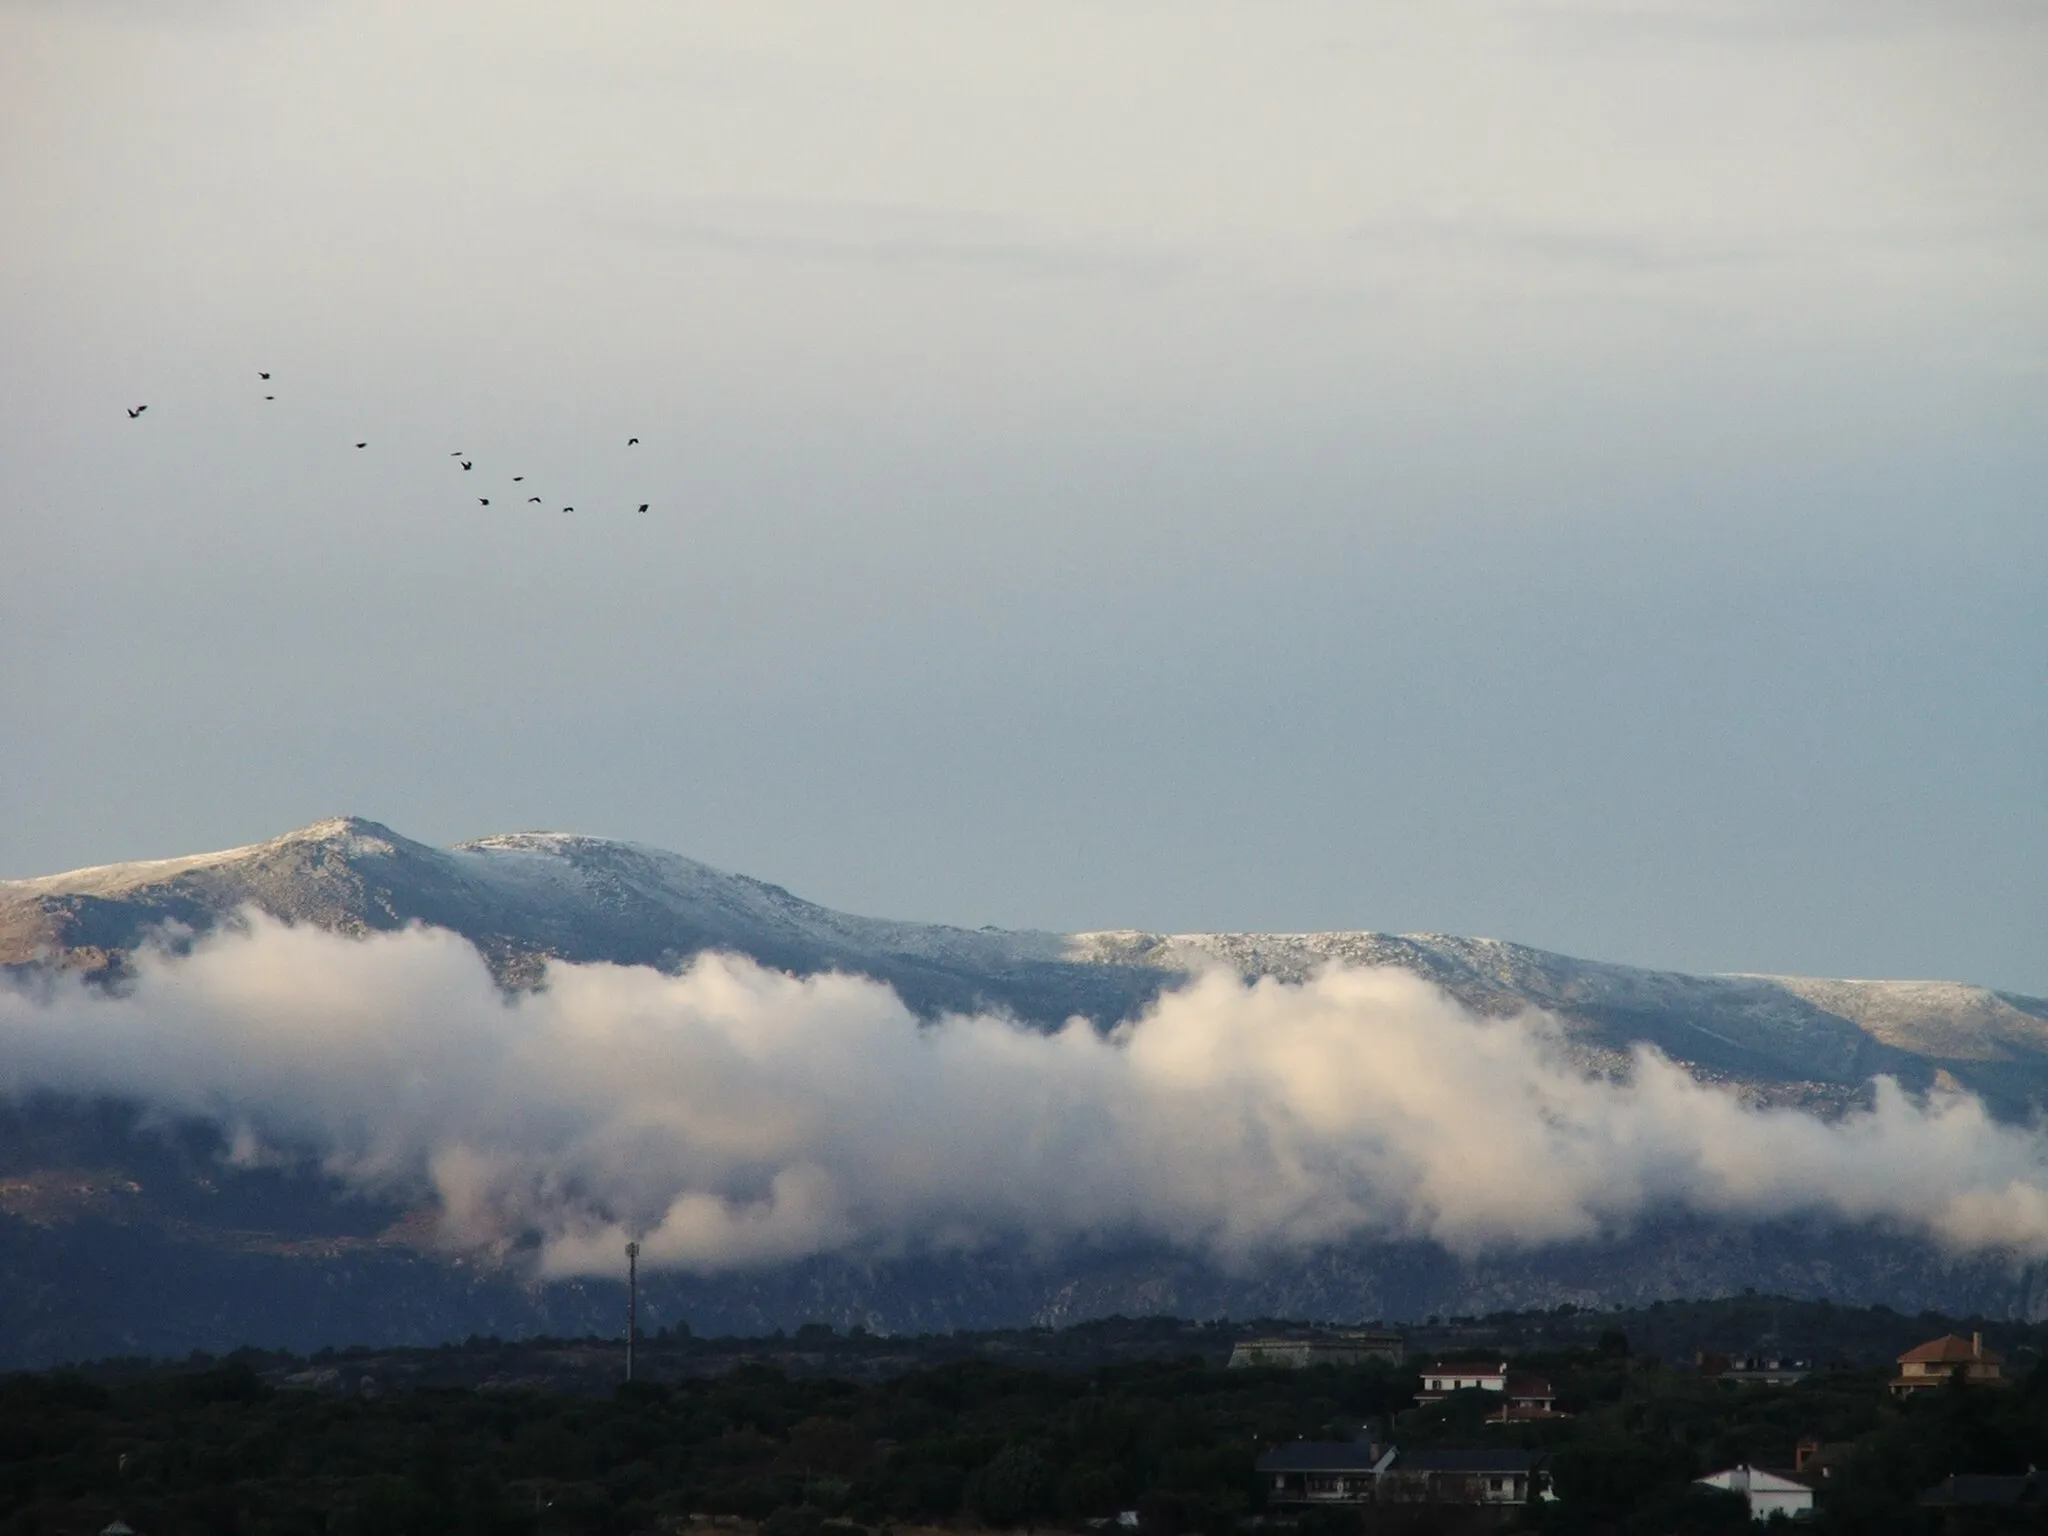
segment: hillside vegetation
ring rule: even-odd
[[[1214,1356],[1228,1329],[1167,1321],[1102,1323],[1084,1330],[888,1341],[812,1328],[787,1339],[702,1341],[671,1334],[646,1345],[643,1380],[619,1384],[620,1345],[485,1342],[402,1357],[353,1352],[297,1360],[251,1354],[166,1367],[122,1363],[0,1379],[0,1529],[18,1533],[95,1530],[118,1516],[143,1533],[642,1533],[721,1516],[772,1536],[832,1536],[924,1524],[1073,1527],[1130,1509],[1160,1536],[1226,1536],[1266,1512],[1253,1466],[1261,1449],[1295,1438],[1350,1438],[1369,1426],[1410,1449],[1516,1441],[1552,1452],[1559,1502],[1522,1516],[1527,1529],[1641,1532],[1746,1530],[1740,1509],[1688,1487],[1693,1476],[1738,1462],[1787,1464],[1799,1438],[1825,1441],[1833,1467],[1815,1531],[1923,1530],[1915,1496],[1951,1472],[2005,1472],[2048,1461],[2048,1368],[2035,1362],[2007,1389],[1947,1389],[1901,1405],[1885,1393],[1886,1366],[1836,1366],[1790,1388],[1730,1387],[1637,1351],[1625,1325],[1729,1339],[1758,1321],[1833,1331],[1836,1357],[1954,1323],[1748,1298],[1633,1314],[1532,1314],[1438,1325],[1468,1345],[1483,1331],[1528,1339],[1514,1357],[1551,1378],[1571,1419],[1538,1425],[1483,1425],[1476,1394],[1417,1411],[1413,1370],[1383,1364],[1298,1371],[1222,1369]],[[453,1379],[542,1379],[524,1366],[583,1349],[610,1363],[609,1386],[459,1385]],[[1353,1517],[1322,1512],[1304,1527],[1335,1536]],[[2038,1363],[2038,1338],[1998,1341]],[[901,1368],[860,1381],[885,1354]]]

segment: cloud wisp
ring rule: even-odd
[[[709,1274],[830,1254],[886,1254],[1024,1238],[1046,1245],[1143,1237],[1235,1264],[1372,1236],[1427,1238],[1465,1255],[1593,1237],[1671,1208],[1738,1219],[1801,1214],[1883,1223],[1961,1251],[2048,1252],[2048,1144],[2039,1132],[2001,1124],[1964,1094],[1917,1099],[1881,1080],[1871,1108],[1828,1123],[1795,1111],[1750,1108],[1645,1050],[1627,1083],[1585,1079],[1564,1057],[1544,1019],[1482,1020],[1405,971],[1331,969],[1299,986],[1208,975],[1109,1036],[1079,1021],[1048,1035],[987,1015],[921,1024],[886,986],[854,976],[793,978],[732,956],[705,955],[682,975],[602,965],[553,965],[543,990],[507,999],[460,936],[422,929],[358,940],[251,916],[244,931],[203,940],[188,956],[144,955],[133,985],[114,997],[73,982],[0,991],[0,1090],[112,1093],[234,1127],[239,1145],[308,1148],[358,1187],[434,1194],[451,1246],[537,1244],[543,1274],[609,1272],[629,1234],[649,1263]]]

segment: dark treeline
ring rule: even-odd
[[[1784,1467],[1801,1438],[1823,1441],[1831,1467],[1815,1532],[1943,1530],[1915,1497],[1951,1472],[2012,1472],[2048,1463],[2048,1367],[2032,1364],[2006,1388],[1947,1387],[1905,1404],[1887,1396],[1885,1367],[1830,1368],[1793,1387],[1730,1386],[1648,1356],[1609,1320],[1546,1313],[1578,1327],[1608,1320],[1589,1341],[1516,1350],[1519,1366],[1549,1376],[1570,1419],[1537,1424],[1487,1424],[1479,1393],[1418,1411],[1414,1371],[1390,1365],[1229,1371],[1209,1352],[1054,1368],[1027,1360],[958,1357],[871,1381],[742,1361],[719,1373],[673,1375],[596,1392],[417,1384],[341,1372],[371,1360],[365,1351],[290,1363],[255,1354],[175,1365],[133,1365],[0,1377],[0,1533],[95,1533],[118,1516],[143,1536],[226,1533],[232,1536],[637,1533],[671,1530],[694,1514],[759,1522],[765,1536],[839,1536],[928,1524],[1070,1527],[1135,1509],[1150,1536],[1228,1536],[1268,1512],[1253,1464],[1261,1450],[1289,1439],[1349,1439],[1368,1428],[1409,1449],[1511,1442],[1551,1452],[1558,1501],[1515,1517],[1525,1529],[1623,1533],[1749,1530],[1739,1503],[1690,1488],[1694,1476],[1741,1462]],[[817,1359],[881,1345],[813,1328],[802,1342]],[[1349,1536],[1360,1516],[1322,1510],[1302,1522],[1302,1536]],[[478,1342],[439,1354],[449,1359],[574,1348]],[[1409,1512],[1401,1530],[1463,1530],[1455,1511]],[[1199,1324],[1126,1324],[1159,1342],[1211,1335]],[[720,1347],[670,1338],[671,1353]],[[651,1344],[642,1362],[659,1368],[664,1349]],[[2010,1520],[1970,1529],[2038,1529]],[[1125,1336],[1096,1324],[1097,1341]]]
[[[1712,1299],[1660,1301],[1640,1308],[1601,1310],[1566,1305],[1545,1310],[1431,1318],[1402,1327],[1411,1356],[1559,1351],[1592,1347],[1603,1333],[1624,1331],[1636,1355],[1683,1364],[1700,1351],[1797,1357],[1826,1367],[1882,1367],[1911,1345],[1947,1333],[1986,1332],[2019,1372],[2048,1352],[2048,1325],[1835,1305],[1828,1302],[1746,1294]],[[1229,1321],[1110,1317],[1070,1325],[892,1335],[816,1323],[757,1335],[699,1337],[685,1327],[660,1327],[640,1336],[640,1374],[661,1381],[725,1373],[743,1364],[768,1365],[793,1375],[881,1381],[918,1369],[971,1360],[1064,1371],[1140,1361],[1200,1358],[1220,1366],[1240,1337],[1299,1331],[1308,1325],[1275,1319]],[[247,1349],[236,1352],[270,1382],[344,1391],[447,1386],[608,1394],[623,1375],[623,1339],[530,1337],[521,1339],[473,1338],[461,1345],[323,1349],[310,1356]],[[163,1361],[99,1360],[78,1369],[99,1381],[162,1369]]]

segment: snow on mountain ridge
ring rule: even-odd
[[[2048,1054],[2048,1002],[1952,981],[1837,979],[1802,977],[1758,977],[1854,1023],[1889,1046],[1918,1054],[1959,1060],[2014,1061]]]
[[[464,933],[508,982],[531,984],[549,958],[678,967],[703,949],[737,950],[783,970],[855,970],[889,982],[923,1013],[990,1007],[1046,1024],[1080,1013],[1105,1024],[1129,1015],[1178,978],[1219,966],[1249,978],[1302,979],[1328,963],[1401,967],[1433,982],[1479,1013],[1503,1018],[1536,1008],[1562,1019],[1576,1055],[1592,1070],[1615,1070],[1636,1045],[1651,1044],[1705,1076],[1749,1083],[1826,1083],[1837,1097],[1880,1071],[1929,1082],[1938,1066],[1986,1090],[2048,1103],[2048,1003],[1953,982],[1853,981],[1749,975],[1701,976],[1583,960],[1499,940],[1430,933],[1183,933],[1107,930],[1070,934],[966,928],[865,917],[813,904],[778,886],[643,844],[548,831],[510,832],[437,849],[363,818],[341,816],[241,848],[0,883],[0,962],[19,964],[54,955],[91,969],[114,964],[157,926],[201,932],[242,905],[353,934],[424,923]]]
[[[685,856],[643,844],[558,833],[501,834],[457,845],[451,854],[477,856],[479,874],[514,885],[527,878],[576,886],[594,900],[628,888],[683,915],[713,913],[847,952],[917,955],[929,958],[994,963],[1061,959],[1065,943],[1060,935],[984,930],[858,916],[812,903],[775,884],[721,870]]]
[[[1441,978],[1480,981],[1568,1001],[1593,993],[1642,992],[1644,1002],[1667,1000],[1671,987],[1751,987],[1791,992],[1834,1012],[1848,1011],[1880,1028],[1903,1028],[1923,1010],[1972,1012],[2048,1042],[2048,1003],[1956,981],[1816,978],[1749,973],[1698,975],[1575,958],[1495,938],[1424,932],[1400,934],[1371,930],[1155,932],[1131,929],[1074,932],[990,929],[860,916],[811,903],[780,886],[639,842],[540,830],[496,834],[441,848],[417,842],[372,819],[345,815],[323,819],[263,842],[173,858],[119,862],[0,883],[0,898],[63,894],[112,896],[305,849],[344,860],[411,858],[505,898],[572,897],[603,907],[631,892],[679,913],[713,913],[843,945],[945,956],[1157,967],[1186,972],[1223,964],[1248,973],[1296,980],[1325,963],[1396,964]]]
[[[14,880],[0,881],[0,893],[42,891],[105,895],[129,890],[188,872],[236,863],[297,844],[322,844],[350,853],[394,853],[399,843],[421,848],[381,824],[357,817],[329,817],[265,841],[209,852],[150,860],[123,861]]]

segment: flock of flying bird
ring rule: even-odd
[[[449,455],[460,461],[461,470],[468,473],[474,469],[474,462],[464,451],[456,450]],[[147,403],[127,408],[127,416],[132,421],[140,418],[149,408]],[[543,498],[537,495],[527,495],[527,504],[543,504]],[[270,371],[259,371],[258,378],[267,383],[273,378]],[[636,509],[637,513],[644,514],[650,510],[650,503],[639,503]],[[640,440],[636,435],[627,439],[626,447],[639,446]],[[491,506],[491,498],[479,496],[476,500],[480,506]],[[510,478],[515,485],[525,482],[525,475],[515,475]],[[369,447],[368,441],[354,441],[354,447],[359,450]],[[573,513],[576,509],[572,504],[561,507],[562,513]],[[266,393],[263,398],[267,401],[275,401],[275,395]]]

